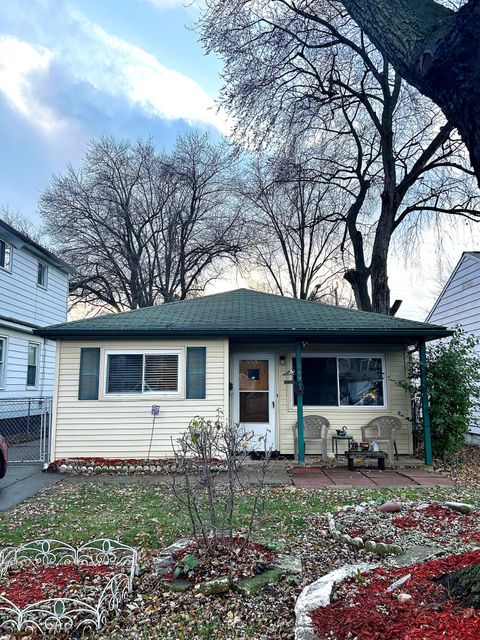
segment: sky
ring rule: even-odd
[[[223,133],[228,132],[227,117],[216,109],[215,103],[220,87],[220,61],[213,56],[205,56],[193,28],[198,15],[197,0],[57,0],[0,0],[0,204],[39,222],[36,209],[39,196],[49,183],[53,174],[62,173],[68,163],[79,166],[89,141],[103,135],[132,139],[151,137],[158,148],[170,149],[177,134],[193,128]],[[436,239],[428,234],[421,252],[414,255],[409,251],[393,253],[390,262],[391,299],[400,298],[404,301],[398,316],[422,320],[432,305],[449,268],[454,266],[463,251],[480,249],[479,233],[461,225],[446,236],[442,254],[435,253]],[[234,273],[228,272],[223,280],[210,287],[210,292],[249,285]]]

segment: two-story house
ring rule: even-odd
[[[67,316],[68,282],[71,269],[66,263],[37,243],[0,219],[0,433],[6,437],[10,446],[10,456],[12,460],[41,460],[47,444],[39,442],[41,434],[45,435],[48,430],[44,414],[47,410],[53,394],[56,346],[54,341],[40,338],[34,335],[33,330],[43,326],[65,321]]]

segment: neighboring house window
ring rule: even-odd
[[[0,388],[4,387],[5,382],[6,368],[7,346],[7,341],[5,337],[0,337]]]
[[[304,385],[304,406],[385,406],[384,359],[380,356],[312,356],[302,357],[302,377]],[[298,403],[294,392],[294,406]],[[297,363],[293,357],[293,369]]]
[[[181,351],[157,351],[153,352],[106,353],[106,394],[140,394],[144,393],[169,394],[179,394],[181,389],[180,378],[181,365],[180,367]]]
[[[3,270],[11,271],[12,251],[12,246],[0,237],[0,268],[5,269]]]
[[[43,288],[47,288],[48,276],[48,269],[47,265],[41,262],[38,262],[37,279],[37,285]]]
[[[39,345],[34,343],[28,343],[27,370],[27,387],[37,387],[38,365],[38,361]]]

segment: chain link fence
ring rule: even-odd
[[[48,458],[48,445],[51,421],[52,398],[18,398],[0,399],[0,434],[7,439],[9,450],[9,462],[46,462]]]

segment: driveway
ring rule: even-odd
[[[0,512],[4,512],[34,495],[43,488],[59,481],[62,476],[56,473],[42,473],[42,464],[23,463],[9,464],[6,476],[0,480]]]

